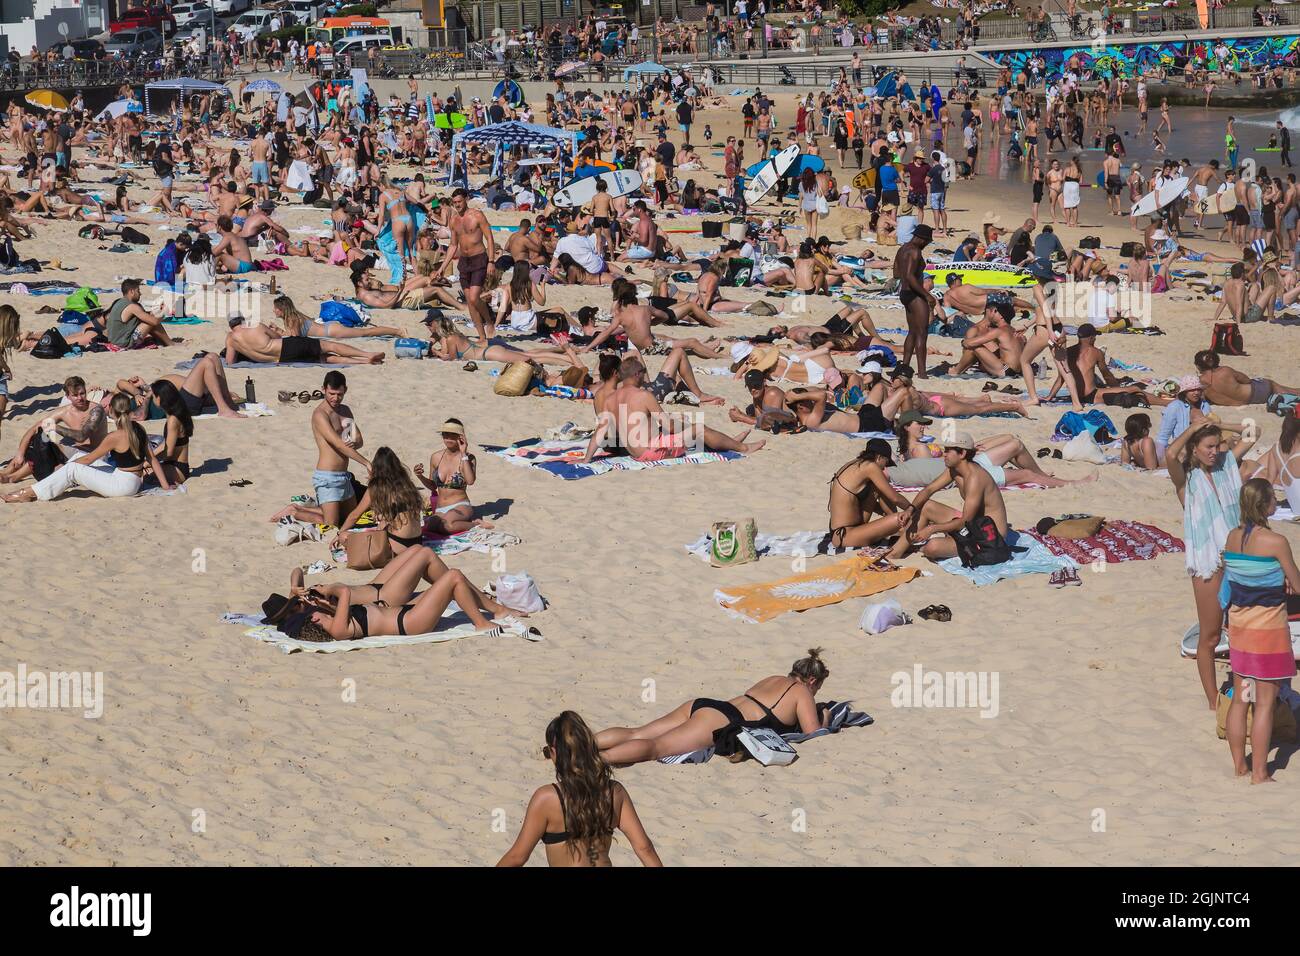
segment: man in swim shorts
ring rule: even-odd
[[[348,460],[357,461],[369,474],[370,462],[358,452],[363,444],[363,438],[349,406],[343,403],[348,389],[343,372],[332,370],[326,373],[323,385],[324,398],[312,413],[312,431],[318,450],[318,459],[313,476],[313,487],[326,523],[338,527],[355,506],[357,493],[348,466]]]
[[[921,223],[915,228],[912,240],[900,248],[894,259],[893,275],[899,282],[899,300],[905,310],[908,331],[904,347],[903,363],[911,363],[914,352],[917,357],[918,378],[926,378],[928,328],[935,304],[934,296],[924,287],[925,269],[924,249],[931,242],[933,233],[930,226]]]
[[[1285,386],[1267,378],[1252,378],[1233,368],[1221,365],[1218,353],[1209,349],[1196,352],[1194,363],[1204,387],[1204,397],[1214,405],[1237,406],[1252,404],[1265,404],[1274,395],[1291,395],[1300,396],[1300,387]]]
[[[458,188],[453,192],[447,226],[451,230],[460,283],[465,295],[466,309],[474,324],[480,340],[487,339],[486,328],[495,324],[490,310],[481,299],[481,292],[487,276],[489,261],[495,258],[495,245],[490,225],[481,211],[467,209],[468,194],[464,188]]]
[[[225,358],[227,366],[239,362],[284,363],[369,364],[381,364],[385,355],[381,352],[370,353],[334,341],[303,336],[283,336],[277,331],[261,325],[249,325],[237,314],[229,320],[231,327],[226,339]]]

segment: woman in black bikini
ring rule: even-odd
[[[166,414],[163,436],[163,444],[158,453],[158,459],[172,484],[184,483],[190,477],[191,471],[189,460],[189,442],[194,430],[193,420],[179,389],[170,381],[163,379],[152,383],[153,400]]]
[[[892,487],[884,471],[885,467],[894,465],[889,443],[883,439],[870,439],[858,457],[841,467],[831,479],[828,506],[830,517],[830,544],[841,549],[869,546],[896,534],[911,521],[912,503]],[[878,511],[882,517],[871,519]]]
[[[549,866],[611,866],[609,850],[615,828],[624,832],[639,860],[646,866],[663,866],[651,841],[646,833],[625,788],[614,780],[610,766],[600,755],[592,732],[579,715],[571,711],[565,711],[546,726],[544,756],[553,762],[557,782],[537,789],[531,798],[516,841],[496,865],[514,867],[525,865],[539,841],[544,845]]]
[[[474,517],[474,509],[466,490],[476,479],[476,459],[467,449],[467,441],[463,424],[459,419],[450,418],[442,425],[441,432],[445,447],[431,456],[427,477],[423,465],[415,465],[415,476],[432,492],[430,505],[436,512],[429,520],[429,528],[439,534],[452,535],[461,533],[475,527],[492,528],[491,524]]]
[[[362,498],[341,525],[335,542],[348,552],[349,566],[364,569],[380,567],[397,554],[420,543],[422,537],[423,505],[417,487],[397,455],[385,445],[377,450],[372,460],[370,481]],[[373,511],[376,529],[349,534],[364,513]],[[354,551],[373,559],[353,562]],[[374,556],[387,552],[382,562],[373,561]],[[387,547],[382,546],[386,536]]]
[[[688,753],[713,745],[715,732],[734,725],[750,728],[766,728],[778,733],[811,733],[824,727],[824,715],[819,714],[814,697],[830,674],[817,649],[812,649],[806,658],[796,661],[787,677],[771,676],[761,679],[744,694],[728,701],[700,698],[686,702],[665,716],[638,728],[610,728],[595,737],[602,755],[611,765],[620,766]]]

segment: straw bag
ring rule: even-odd
[[[756,524],[753,518],[747,518],[740,521],[724,521],[713,523],[711,530],[710,563],[714,568],[752,563],[758,559],[755,543],[756,533]]]
[[[862,225],[846,225],[841,227],[841,232],[845,240],[857,240],[861,238],[863,230]]]
[[[498,377],[493,388],[495,394],[508,397],[519,397],[525,395],[533,379],[533,369],[530,363],[525,361],[511,363]]]
[[[345,544],[348,568],[354,570],[372,570],[384,567],[392,560],[393,554],[388,533],[384,529],[366,530],[355,530],[349,531]]]
[[[1274,744],[1291,744],[1297,741],[1297,725],[1295,715],[1290,706],[1280,695],[1275,702],[1273,723],[1270,741]],[[1217,735],[1219,739],[1226,739],[1226,719],[1232,698],[1221,690],[1218,697],[1216,712]],[[1254,703],[1248,705],[1246,721],[1246,732],[1248,739],[1253,725]]]

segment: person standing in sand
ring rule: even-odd
[[[312,413],[312,433],[318,449],[318,458],[312,479],[320,517],[303,513],[312,509],[298,509],[294,516],[300,520],[313,521],[338,527],[356,505],[356,493],[347,461],[355,461],[370,473],[370,463],[360,452],[364,439],[349,406],[343,403],[347,392],[346,378],[341,371],[333,370],[326,373],[323,384],[323,399]]]
[[[901,363],[910,364],[914,353],[917,358],[918,378],[929,377],[926,370],[928,330],[936,302],[934,296],[924,287],[925,267],[924,249],[932,239],[933,232],[930,226],[922,224],[915,228],[912,240],[901,247],[894,258],[893,275],[899,282],[899,301],[904,307],[908,329]]]
[[[465,305],[475,326],[478,338],[484,342],[490,337],[486,329],[494,324],[490,310],[480,297],[486,279],[489,262],[495,258],[495,245],[490,225],[481,211],[467,209],[468,194],[464,188],[458,188],[452,194],[451,203],[452,211],[447,224],[451,232],[460,283],[465,294]]]

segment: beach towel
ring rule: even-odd
[[[826,726],[810,734],[796,733],[782,735],[783,739],[789,744],[798,744],[831,734],[835,734],[848,727],[869,726],[875,719],[865,712],[851,710],[851,701],[828,701],[824,707],[831,712]],[[672,765],[681,764],[703,764],[714,756],[715,748],[707,747],[685,754],[660,758],[659,763]]]
[[[164,324],[173,325],[190,325],[207,324],[211,321],[209,320],[194,316],[170,316],[163,319]]]
[[[241,403],[235,409],[245,417],[251,418],[262,417],[270,417],[275,415],[274,411],[263,403]],[[210,419],[219,417],[218,413],[214,410],[209,412],[205,411],[200,414],[192,416],[195,420],[200,419]],[[216,406],[206,406],[211,409]]]
[[[451,536],[442,536],[425,534],[421,542],[440,555],[454,555],[469,551],[489,553],[494,549],[521,544],[523,540],[514,535],[492,529],[476,528]]]
[[[325,642],[321,643],[297,640],[278,630],[274,626],[261,624],[261,614],[227,613],[220,618],[223,623],[240,624],[249,626],[244,635],[259,641],[272,644],[286,654],[298,652],[309,653],[333,653],[362,649],[405,645],[443,643],[472,637],[478,632],[453,601],[444,613],[440,623],[451,624],[448,628],[424,634],[412,635],[375,636],[353,640]],[[534,628],[523,627],[522,637],[534,643],[543,639],[542,634]],[[502,624],[507,620],[522,628],[514,618],[502,619]]]
[[[316,363],[301,362],[285,363],[259,362],[244,362],[226,363],[222,360],[224,368],[249,369],[292,368],[335,368],[339,369],[350,368],[350,365],[337,365],[324,362]],[[175,369],[185,371],[192,370],[199,360],[192,358],[175,364]]]
[[[1107,521],[1097,534],[1081,539],[1069,539],[1040,534],[1034,531],[1022,532],[1042,543],[1055,556],[1068,558],[1080,566],[1090,565],[1099,559],[1112,563],[1151,559],[1162,554],[1182,553],[1184,549],[1182,540],[1148,524],[1128,521]]]
[[[483,450],[516,465],[538,469],[566,480],[576,480],[618,470],[634,471],[651,468],[734,460],[745,457],[737,452],[694,452],[677,458],[640,462],[628,456],[612,456],[603,450],[598,451],[595,460],[582,464],[587,445],[586,441],[548,441],[532,438],[507,446],[482,445]]]
[[[770,556],[796,556],[805,557],[817,554],[834,555],[844,553],[851,549],[838,549],[830,545],[830,531],[802,531],[787,535],[757,534],[755,540],[755,547],[759,557]],[[704,561],[709,562],[712,539],[709,533],[705,533],[695,541],[684,545],[688,553]]]
[[[958,556],[938,562],[938,566],[949,573],[964,577],[977,586],[987,586],[1001,580],[1032,574],[1050,574],[1063,568],[1073,568],[1076,564],[1067,557],[1054,555],[1043,543],[1025,532],[1021,532],[1014,547],[1027,549],[1022,552],[1013,552],[1013,557],[1008,561],[995,565],[980,566],[968,568],[963,566]]]
[[[1200,467],[1191,470],[1185,487],[1184,534],[1187,570],[1204,579],[1211,578],[1221,565],[1221,553],[1230,531],[1241,524],[1240,497],[1242,485],[1238,464],[1233,453],[1227,451],[1219,467],[1212,470],[1209,477]]]
[[[1097,409],[1092,409],[1082,414],[1072,411],[1064,414],[1055,426],[1053,434],[1054,438],[1072,438],[1087,429],[1095,438],[1097,432],[1104,427],[1112,437],[1119,433],[1112,420],[1104,413]]]
[[[832,564],[772,582],[715,590],[714,597],[727,613],[748,623],[764,623],[789,612],[806,610],[838,603],[850,598],[870,596],[906,583],[921,573],[915,568],[877,567],[875,559],[855,555]]]

